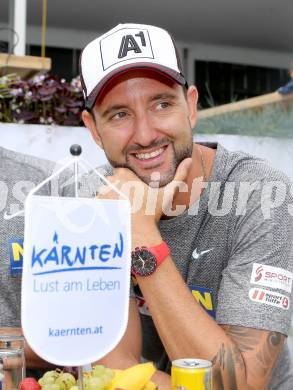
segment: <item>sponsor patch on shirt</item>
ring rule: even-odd
[[[250,283],[257,285],[269,287],[274,289],[278,289],[283,290],[290,293],[292,289],[292,285],[293,275],[290,271],[280,268],[258,263],[254,263],[253,266]]]
[[[214,305],[213,292],[211,289],[205,288],[198,286],[189,286],[190,291],[191,290],[192,294],[197,301],[207,312],[212,318],[215,318],[215,312]]]
[[[288,310],[290,306],[290,298],[280,293],[275,292],[264,289],[258,288],[251,288],[249,291],[249,298],[253,301],[258,303],[263,304],[274,306],[285,310]]]
[[[23,261],[23,239],[12,239],[7,241],[10,265],[10,271],[11,275],[21,274],[22,273]]]

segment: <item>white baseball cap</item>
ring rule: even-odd
[[[153,69],[177,82],[182,85],[188,85],[183,75],[178,53],[174,42],[170,34],[165,30],[161,28],[153,26],[140,24],[131,24],[120,24],[106,33],[92,41],[83,49],[80,59],[80,72],[86,108],[91,109],[95,103],[96,99],[107,83],[114,77],[131,69]]]

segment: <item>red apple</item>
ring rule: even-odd
[[[35,378],[31,377],[27,377],[22,380],[20,384],[19,390],[41,390],[41,386],[38,383]]]

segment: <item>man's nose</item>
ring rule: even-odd
[[[141,146],[145,147],[151,144],[158,138],[159,138],[159,134],[158,131],[154,125],[154,124],[147,115],[145,115],[137,118],[134,124],[133,141],[135,143]]]

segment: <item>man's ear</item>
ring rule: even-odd
[[[198,94],[197,90],[195,86],[190,86],[187,91],[187,97],[188,111],[188,115],[191,127],[192,129],[195,125],[197,116],[197,110]]]
[[[90,131],[93,138],[98,145],[103,149],[103,146],[99,132],[97,128],[96,123],[92,115],[95,115],[90,113],[86,110],[83,110],[82,113],[82,118],[85,125]]]

